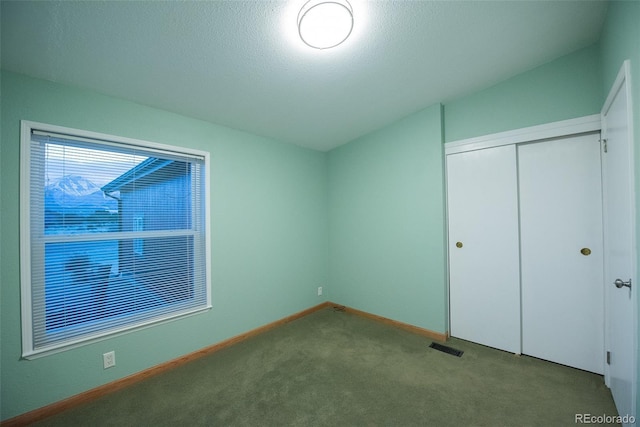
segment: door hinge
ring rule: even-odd
[[[608,351],[606,353],[606,361],[607,365],[610,365],[611,363],[611,353],[612,352]]]
[[[608,140],[605,138],[601,139],[600,138],[600,142],[602,143],[603,152],[606,153],[608,152],[607,144]]]

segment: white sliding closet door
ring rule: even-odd
[[[520,304],[519,281],[517,179],[515,145],[452,154],[447,156],[447,188],[449,220],[450,306],[451,332],[453,336],[515,353],[520,353]]]
[[[604,316],[602,200],[601,166],[599,134],[589,134],[518,146],[520,202],[522,297],[522,353],[601,374],[604,368]]]

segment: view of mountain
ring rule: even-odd
[[[67,175],[59,179],[46,188],[51,191],[57,190],[65,194],[81,197],[101,190],[98,186],[91,181],[78,175]]]
[[[50,226],[68,224],[80,225],[81,223],[94,222],[98,219],[96,215],[103,217],[108,216],[113,212],[117,211],[117,201],[104,195],[100,188],[88,179],[77,175],[67,175],[45,187],[45,225]]]

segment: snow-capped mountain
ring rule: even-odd
[[[90,180],[77,175],[67,175],[57,180],[46,189],[49,191],[60,190],[65,194],[80,197],[91,194],[97,191],[101,191],[99,187]]]
[[[93,214],[97,211],[107,211],[117,209],[117,203],[114,199],[106,197],[98,186],[88,179],[77,175],[67,175],[57,180],[50,185],[45,187],[45,210],[51,212],[55,212],[67,214],[74,214],[82,216],[87,216]]]

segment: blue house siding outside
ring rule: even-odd
[[[120,232],[130,232],[172,230],[183,230],[191,228],[191,184],[191,165],[186,162],[150,158],[101,188],[106,193],[118,198],[119,222]],[[189,236],[177,236],[173,237],[156,237],[125,239],[120,240],[118,248],[119,272],[125,275],[132,275],[134,279],[167,303],[188,299],[193,296],[193,238]]]

